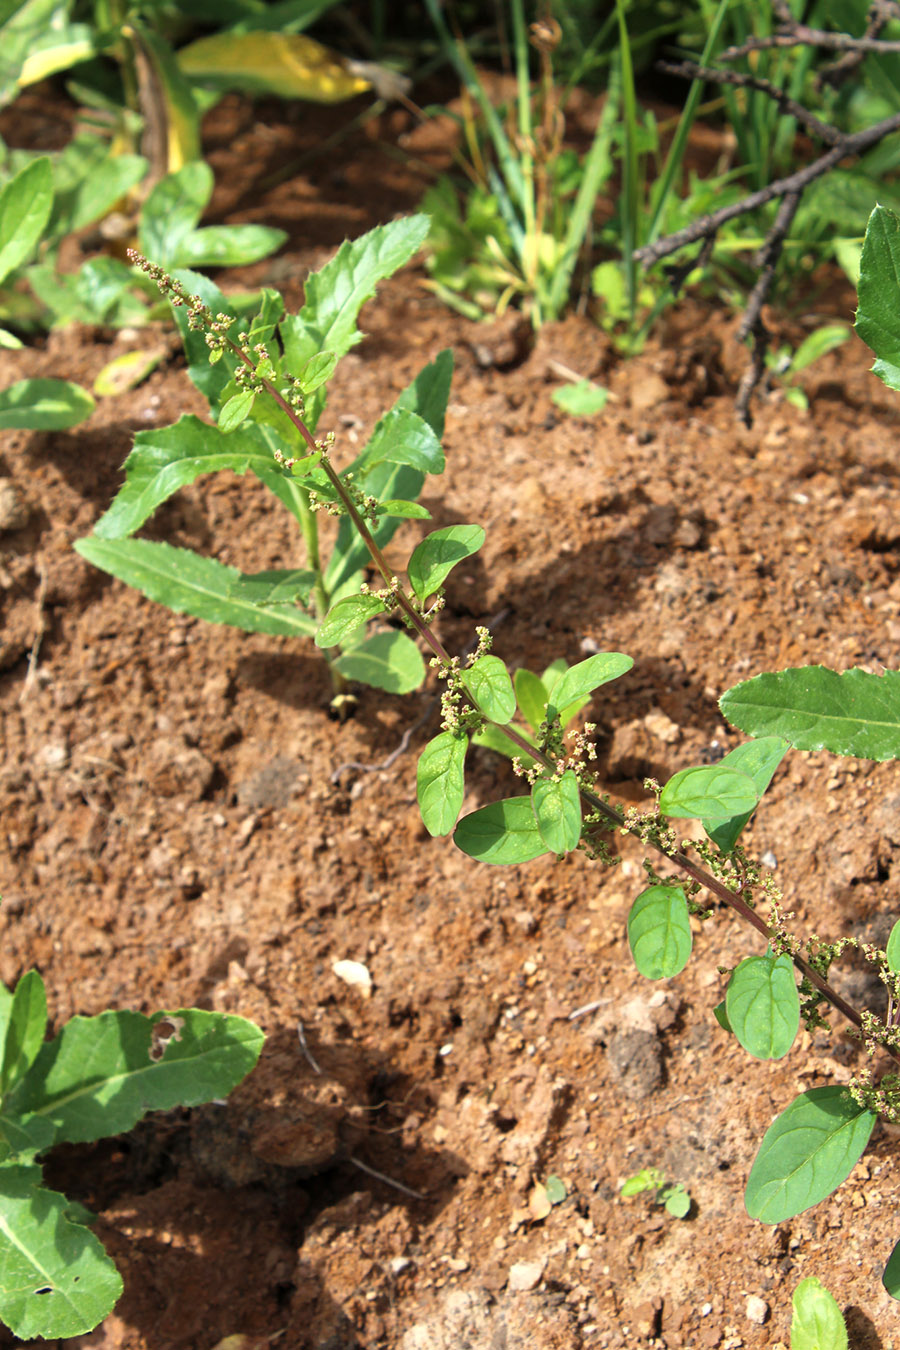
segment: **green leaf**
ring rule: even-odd
[[[146,257],[167,270],[188,265],[181,255],[182,244],[193,232],[212,195],[214,180],[212,169],[205,161],[198,159],[185,165],[176,172],[167,175],[157,182],[147,197],[141,210],[138,233],[138,249]]]
[[[895,1299],[900,1299],[900,1241],[898,1241],[893,1248],[883,1273],[882,1280],[884,1287],[890,1296]]]
[[[746,775],[752,780],[760,799],[766,791],[777,768],[788,748],[787,743],[778,737],[766,737],[744,743],[723,757],[719,767],[734,769]],[[732,851],[740,835],[753,814],[753,810],[725,821],[703,821],[704,829],[715,844],[725,853]]]
[[[4,1098],[11,1088],[24,1077],[37,1055],[43,1042],[47,1024],[47,1005],[43,981],[37,971],[31,970],[20,978],[9,1007],[2,1047],[2,1066],[0,1070],[0,1098]]]
[[[721,1027],[727,1032],[732,1033],[732,1028],[727,1013],[726,1004],[724,1000],[713,1007],[713,1014]]]
[[[603,410],[609,397],[609,391],[589,380],[585,379],[572,384],[565,385],[555,390],[551,396],[552,402],[566,413],[572,416],[584,418],[594,416]]]
[[[894,973],[900,973],[900,919],[893,925],[886,948],[886,954],[889,969]]]
[[[82,230],[109,213],[118,201],[140,182],[147,170],[147,160],[138,155],[109,153],[67,191],[60,190],[58,161],[56,176],[57,188],[48,233],[55,238]]]
[[[397,499],[392,499],[385,501],[379,502],[375,508],[377,516],[390,516],[402,518],[425,519],[431,519],[431,512],[419,503]]]
[[[179,50],[176,58],[185,75],[204,84],[229,90],[236,89],[253,94],[272,94],[291,101],[299,99],[327,103],[348,99],[372,87],[363,72],[355,70],[313,39],[293,32],[260,30],[218,32],[200,38]]]
[[[726,719],[753,737],[777,735],[799,750],[813,751],[825,748],[833,753],[881,761],[900,757],[900,672],[890,670],[879,676],[856,668],[840,674],[823,666],[810,666],[762,674],[735,686],[723,695],[719,705]]]
[[[218,421],[218,428],[221,433],[226,434],[234,430],[244,422],[252,410],[256,397],[256,391],[249,388],[241,390],[226,401],[220,411]]]
[[[432,429],[439,441],[443,436],[446,411],[450,392],[454,363],[453,350],[448,348],[441,351],[433,361],[424,367],[398,398],[394,406],[398,408],[408,408],[418,414]]]
[[[298,314],[286,318],[280,326],[288,367],[298,372],[312,356],[323,350],[333,351],[339,359],[363,337],[355,324],[361,306],[371,298],[379,281],[390,276],[406,263],[423,244],[430,227],[429,217],[420,214],[396,220],[374,229],[355,241],[344,243],[332,260],[306,280],[304,305]],[[325,403],[324,389],[319,389],[307,405],[307,418],[310,429],[314,430]]]
[[[27,259],[41,238],[48,222],[53,202],[52,166],[48,157],[41,157],[28,164],[0,189],[0,283]]]
[[[298,374],[304,396],[308,397],[331,378],[337,364],[337,354],[328,350],[318,353],[309,360]]]
[[[789,1051],[799,1029],[800,1006],[793,965],[789,956],[783,954],[776,958],[769,955],[746,958],[738,965],[730,979],[725,1001],[728,1021],[733,1032],[743,1047],[753,1056],[762,1059],[780,1059]]]
[[[464,853],[485,863],[507,865],[527,862],[548,852],[547,847],[542,838],[532,808],[530,796],[521,796],[496,802],[469,814],[460,820],[454,833],[454,842]]]
[[[254,224],[209,226],[195,230],[182,240],[173,263],[178,267],[225,267],[247,265],[265,258],[280,248],[288,237],[287,232],[278,228]]]
[[[62,380],[33,378],[20,381],[0,391],[0,429],[57,430],[66,429],[86,420],[96,405],[90,394],[79,386]]]
[[[812,1088],[801,1095],[775,1120],[766,1133],[750,1173],[745,1194],[745,1205],[749,1216],[770,1224],[777,1224],[796,1215],[818,1203],[842,1184],[864,1151],[877,1118],[876,1113],[859,1107],[843,1086]]]
[[[273,569],[249,574],[239,573],[228,591],[229,599],[258,608],[295,605],[297,601],[306,604],[316,578],[315,573],[308,569]],[[310,632],[314,625],[310,618]]]
[[[794,353],[790,366],[790,372],[795,375],[829,352],[844,344],[851,337],[851,331],[844,323],[834,325],[826,325],[816,330],[803,341]]]
[[[793,1313],[791,1327],[791,1350],[848,1350],[848,1336],[845,1322],[838,1303],[827,1289],[814,1277],[809,1277],[801,1281],[794,1292],[792,1300]]]
[[[692,936],[685,894],[681,887],[654,885],[642,892],[633,903],[628,917],[628,939],[635,965],[644,977],[653,980],[671,977],[678,974],[686,965],[692,949]]]
[[[446,464],[439,439],[426,421],[411,410],[404,408],[394,408],[379,420],[366,447],[349,469],[357,479],[367,474],[378,464],[384,461],[400,464],[407,464],[426,473],[441,474]]]
[[[900,218],[886,207],[876,206],[869,219],[860,262],[859,301],[856,322],[856,332],[877,356],[873,370],[889,388],[900,390],[900,307],[898,303],[900,268]]]
[[[54,1142],[56,1130],[52,1122],[33,1115],[21,1118],[0,1113],[0,1162],[11,1161],[25,1162],[34,1160],[37,1155],[46,1151]],[[0,1209],[2,1209],[2,1191],[0,1191]]]
[[[417,597],[424,603],[430,595],[438,591],[446,578],[457,563],[477,552],[484,542],[485,532],[479,525],[455,525],[432,532],[417,546],[410,558],[408,566],[409,581]]]
[[[625,1180],[619,1190],[623,1197],[630,1197],[652,1189],[658,1189],[663,1183],[663,1173],[654,1167],[644,1169]]]
[[[235,568],[166,543],[134,539],[106,539],[94,534],[75,541],[74,547],[87,561],[139,590],[149,598],[179,613],[189,613],[212,623],[228,624],[246,631],[289,636],[312,635],[316,630],[316,621],[300,609],[282,604],[277,608],[262,605],[252,587],[249,594],[241,588],[242,574]]]
[[[672,1186],[665,1189],[660,1196],[668,1213],[677,1219],[684,1219],[689,1213],[691,1206],[691,1198],[688,1192],[681,1186]]]
[[[519,712],[536,733],[545,717],[549,693],[542,680],[530,670],[520,668],[515,672],[513,680]]]
[[[494,722],[504,726],[511,720],[516,709],[516,700],[511,679],[504,663],[500,658],[490,655],[483,655],[461,673],[463,682],[477,708]]]
[[[392,631],[378,633],[339,657],[333,664],[335,669],[347,679],[357,681],[396,694],[408,693],[420,686],[425,678],[425,667],[420,653],[411,639],[401,632]]]
[[[562,1179],[552,1173],[547,1178],[545,1185],[547,1197],[551,1204],[555,1206],[561,1203],[566,1199],[568,1194],[566,1186]]]
[[[429,833],[434,837],[448,835],[455,826],[464,797],[464,765],[468,742],[466,737],[446,730],[430,741],[420,754],[417,766],[417,798],[423,821]]]
[[[274,469],[271,450],[258,428],[250,424],[239,433],[229,435],[189,414],[168,427],[136,433],[133,447],[124,464],[126,480],[110,507],[95,525],[94,534],[107,539],[121,538],[131,534],[143,524],[163,501],[204,473],[227,469],[241,475],[251,468],[261,477]]]
[[[65,1196],[42,1187],[40,1167],[6,1162],[0,1166],[0,1316],[13,1333],[24,1340],[74,1337],[90,1331],[111,1311],[123,1289],[122,1279],[99,1240],[83,1224],[71,1221],[67,1213],[69,1202]]]
[[[145,1016],[132,1011],[108,1011],[93,1017],[73,1017],[52,1042],[44,1043],[29,1072],[4,1101],[4,1110],[23,1116],[33,1113],[55,1124],[58,1142],[87,1142],[129,1130],[148,1110],[168,1110],[178,1105],[193,1106],[228,1094],[255,1066],[265,1037],[258,1027],[240,1017],[188,1009]]]
[[[660,796],[659,807],[662,815],[707,820],[714,824],[730,822],[733,818],[753,811],[758,803],[759,794],[752,778],[747,774],[721,765],[687,768],[675,774],[664,787]]]
[[[346,597],[332,606],[316,633],[315,642],[319,648],[327,648],[337,645],[344,640],[347,635],[363,625],[374,616],[385,611],[387,605],[375,595],[365,593]]]
[[[580,840],[582,824],[581,804],[577,779],[573,770],[567,770],[560,779],[538,778],[533,785],[531,796],[533,810],[542,839],[550,850],[559,855],[569,852],[575,848]]]
[[[613,652],[596,654],[568,669],[552,687],[550,700],[547,710],[547,717],[552,720],[557,714],[572,704],[586,697],[604,684],[619,677],[633,667],[633,659],[622,654]]]

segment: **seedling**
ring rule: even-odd
[[[82,1206],[43,1186],[40,1160],[55,1144],[88,1142],[127,1131],[149,1111],[196,1105],[227,1095],[256,1065],[264,1037],[258,1027],[239,1017],[191,1009],[145,1015],[126,1011],[107,1011],[93,1017],[76,1016],[50,1041],[45,1041],[47,1007],[43,982],[35,970],[22,975],[13,993],[0,983],[0,1316],[17,1337],[67,1338],[89,1332],[108,1314],[122,1292],[122,1282],[115,1265],[89,1227],[95,1217]]]
[[[848,1350],[848,1336],[845,1322],[838,1303],[827,1289],[814,1277],[809,1277],[798,1285],[792,1298],[793,1312],[791,1327],[791,1350]]]
[[[688,1216],[692,1201],[685,1187],[679,1183],[666,1182],[664,1175],[658,1168],[650,1167],[628,1178],[621,1186],[621,1195],[628,1197],[648,1191],[654,1191],[653,1203],[664,1207],[673,1218],[683,1219]]]

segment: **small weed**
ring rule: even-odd
[[[653,1203],[664,1207],[673,1218],[683,1219],[687,1217],[692,1203],[692,1199],[684,1186],[679,1183],[667,1183],[663,1174],[658,1168],[650,1167],[630,1177],[622,1183],[620,1189],[623,1196],[628,1197],[653,1190]]]

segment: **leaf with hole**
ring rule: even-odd
[[[842,1184],[864,1151],[877,1118],[876,1113],[858,1106],[843,1086],[812,1088],[799,1096],[771,1125],[765,1135],[750,1173],[745,1193],[745,1205],[749,1216],[765,1223],[776,1224],[793,1217],[823,1200]]]
[[[633,903],[628,918],[628,939],[635,965],[641,974],[651,980],[671,977],[678,974],[686,965],[692,949],[692,936],[685,894],[680,886],[653,885],[642,892]]]
[[[733,972],[728,987],[725,1003],[728,1021],[740,1044],[753,1056],[762,1059],[780,1059],[789,1051],[799,1029],[800,1005],[792,960],[783,954],[776,958],[770,955],[751,957],[742,961]]]
[[[468,742],[466,737],[446,730],[430,741],[420,754],[417,766],[417,797],[423,822],[431,835],[436,837],[449,834],[456,824],[464,797],[464,765]]]

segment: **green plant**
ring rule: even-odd
[[[664,1175],[659,1169],[650,1166],[625,1180],[620,1187],[621,1195],[628,1197],[648,1191],[654,1191],[653,1203],[664,1207],[673,1218],[683,1219],[687,1217],[691,1204],[691,1198],[685,1187],[679,1183],[666,1182]]]
[[[371,618],[393,614],[428,648],[442,689],[442,730],[423,747],[417,766],[417,795],[424,824],[432,836],[452,835],[459,849],[476,861],[504,866],[579,851],[592,861],[615,862],[607,836],[624,830],[645,845],[647,883],[628,915],[628,939],[637,970],[649,979],[673,978],[685,967],[693,948],[692,918],[712,919],[701,892],[742,919],[762,940],[763,950],[736,963],[715,1017],[754,1058],[776,1059],[788,1054],[800,1027],[826,1027],[826,1004],[848,1020],[868,1051],[900,1064],[900,926],[884,950],[862,947],[888,992],[886,1015],[857,1009],[828,982],[830,966],[853,941],[800,938],[788,929],[782,897],[764,868],[746,855],[739,839],[790,746],[882,759],[900,756],[900,673],[832,672],[817,668],[760,675],[724,694],[722,714],[752,737],[717,764],[684,768],[661,787],[649,780],[650,806],[622,811],[611,804],[595,778],[590,724],[564,732],[564,726],[598,689],[629,672],[633,661],[619,652],[597,653],[569,668],[555,662],[541,677],[520,670],[514,677],[491,649],[491,634],[479,627],[477,644],[465,660],[451,656],[432,626],[450,570],[482,546],[484,532],[476,525],[455,525],[426,536],[409,557],[407,589],[386,564],[378,531],[393,529],[398,474],[410,470],[410,446],[427,447],[427,463],[415,460],[417,474],[438,463],[440,417],[401,420],[400,448],[383,421],[360,457],[341,472],[332,463],[330,443],[316,442],[311,428],[322,410],[322,383],[354,338],[358,303],[423,241],[428,222],[419,217],[381,228],[340,252],[309,284],[304,310],[283,320],[278,298],[266,293],[260,315],[232,338],[233,320],[184,288],[195,281],[215,306],[222,298],[197,278],[173,279],[151,267],[160,284],[190,315],[181,322],[195,381],[207,392],[220,421],[217,430],[187,418],[162,433],[141,433],[127,465],[127,483],[95,534],[78,544],[81,553],[120,575],[165,568],[164,596],[189,604],[178,588],[195,585],[192,554],[125,538],[178,486],[210,467],[250,468],[304,519],[296,494],[328,501],[342,516],[338,547],[323,577],[333,577],[316,618],[287,604],[288,631],[316,631],[319,645],[350,640]],[[847,1083],[813,1088],[799,1095],[768,1129],[748,1177],[745,1201],[750,1216],[775,1225],[818,1203],[842,1184],[863,1152],[878,1117],[900,1121],[900,1072],[865,1069]],[[468,754],[471,745],[503,746],[528,790],[461,815]],[[244,578],[214,565],[219,620],[230,603],[264,595],[269,613],[299,593],[290,573]],[[402,397],[400,412],[446,406],[449,364],[439,358]],[[900,382],[899,310],[889,298],[882,305],[881,324],[894,325],[880,358]],[[682,817],[701,821],[707,838],[683,843],[675,828]],[[900,1243],[884,1270],[887,1291],[900,1296]],[[399,456],[380,479],[367,472],[386,444]],[[359,582],[366,554],[381,580],[378,592]],[[869,262],[864,248],[861,282],[861,332]],[[892,220],[887,238],[900,250],[900,221]],[[355,674],[339,657],[338,673]],[[886,264],[900,275],[900,256]],[[272,343],[280,319],[280,347]]]
[[[786,401],[803,410],[808,408],[809,402],[805,392],[794,382],[801,372],[830,351],[845,343],[852,334],[845,324],[823,325],[812,333],[793,352],[788,345],[767,353],[766,362],[773,378],[781,381],[783,395]]]
[[[453,182],[445,178],[427,193],[422,206],[433,218],[428,266],[432,288],[449,304],[472,318],[501,313],[514,298],[528,310],[535,327],[560,315],[568,302],[578,257],[591,238],[593,209],[598,194],[612,172],[612,141],[619,96],[614,80],[588,153],[583,160],[562,145],[564,124],[561,94],[554,82],[552,55],[561,33],[558,23],[545,15],[527,30],[523,0],[510,0],[516,92],[515,105],[506,112],[496,110],[464,44],[453,40],[436,0],[425,0],[444,49],[460,76],[467,104],[463,127],[468,157],[462,161],[472,187],[461,202]],[[529,43],[539,52],[540,76],[534,91],[531,85]]]
[[[107,513],[76,547],[90,561],[174,610],[253,631],[314,638],[329,663],[336,696],[352,679],[400,694],[420,685],[426,670],[417,648],[405,633],[386,626],[366,638],[366,623],[391,612],[397,583],[380,554],[404,518],[428,519],[428,511],[416,502],[427,475],[445,467],[440,444],[453,356],[446,351],[416,379],[378,423],[368,443],[337,480],[327,461],[331,437],[316,442],[313,432],[326,403],[327,385],[340,358],[360,339],[355,317],[378,283],[406,262],[423,242],[429,223],[420,215],[382,228],[343,248],[331,263],[308,279],[305,305],[297,314],[284,314],[280,295],[266,290],[258,317],[242,323],[214,285],[189,272],[171,285],[156,267],[149,270],[174,295],[192,380],[208,400],[215,426],[184,416],[173,426],[139,434],[125,466],[126,481]],[[170,545],[130,537],[170,495],[202,474],[223,469],[255,473],[295,518],[305,550],[304,566],[251,574]],[[419,613],[455,561],[478,548],[484,533],[475,526],[436,530],[413,554],[408,567]],[[336,514],[346,510],[345,498],[353,504],[352,517],[342,520],[329,559],[323,558],[316,513],[321,508]],[[359,591],[370,547],[379,560],[383,590]],[[187,299],[184,287],[203,300]]]
[[[801,1281],[795,1290],[792,1301],[793,1309],[791,1328],[791,1350],[848,1350],[848,1338],[845,1321],[836,1300],[826,1288],[813,1276]]]
[[[264,1036],[255,1025],[239,1017],[191,1009],[145,1015],[126,1011],[107,1011],[93,1017],[76,1016],[46,1042],[47,1008],[43,982],[35,970],[21,976],[13,993],[0,984],[0,1318],[20,1338],[77,1336],[94,1328],[113,1307],[123,1288],[117,1268],[89,1227],[95,1217],[85,1207],[42,1185],[41,1159],[56,1143],[86,1143],[128,1130],[149,1111],[201,1104],[227,1094],[252,1070],[259,1056]]]

